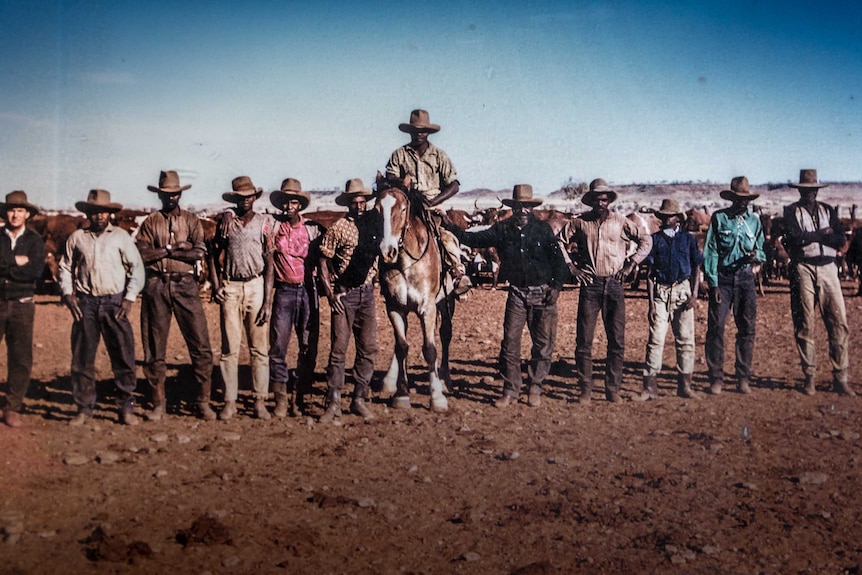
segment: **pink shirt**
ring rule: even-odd
[[[299,222],[294,226],[285,221],[277,225],[274,241],[274,260],[275,280],[284,283],[303,283],[305,276],[305,262],[308,255],[310,241],[304,218],[300,217]]]

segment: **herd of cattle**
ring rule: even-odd
[[[47,255],[45,273],[39,289],[40,293],[57,294],[58,261],[61,256],[66,240],[72,232],[87,225],[84,216],[59,213],[55,214],[38,214],[29,221],[30,227],[42,236],[45,242]],[[764,214],[760,216],[764,227],[766,260],[759,273],[759,284],[761,288],[773,280],[785,279],[789,258],[781,243],[783,232],[783,218]],[[842,279],[862,278],[862,220],[845,218],[843,222],[847,231],[848,241],[839,259],[839,267]],[[449,220],[463,229],[478,228],[489,226],[510,216],[512,211],[501,206],[492,208],[475,209],[471,212],[450,208],[446,213]],[[694,233],[702,249],[711,216],[703,210],[688,209],[685,225],[688,230]],[[134,235],[138,227],[149,212],[138,210],[122,210],[115,215],[114,223]],[[576,215],[552,209],[534,209],[534,215],[550,224],[555,233],[560,231],[567,221]],[[653,233],[659,229],[659,220],[648,210],[641,210],[626,215],[641,227],[642,231]],[[304,216],[328,228],[347,212],[342,211],[320,210],[305,212]],[[207,242],[215,235],[216,220],[206,215],[201,216]],[[486,262],[499,262],[496,254],[492,248],[482,252],[481,257]],[[642,270],[629,279],[632,287],[637,287]],[[496,273],[488,280],[496,285]],[[858,295],[862,295],[862,282],[859,289]],[[203,281],[207,274],[202,274]]]

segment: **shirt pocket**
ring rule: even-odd
[[[717,244],[719,248],[729,249],[733,247],[736,241],[736,236],[732,230],[721,230],[716,234]]]

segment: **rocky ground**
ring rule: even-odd
[[[699,402],[674,398],[673,353],[666,354],[658,402],[610,404],[600,398],[587,406],[576,404],[572,356],[577,289],[563,292],[556,357],[544,404],[536,410],[522,403],[502,411],[491,406],[502,385],[496,370],[505,292],[475,290],[457,311],[452,370],[458,390],[447,414],[431,414],[417,344],[409,359],[417,390],[411,411],[396,411],[375,400],[376,420],[368,424],[346,413],[336,425],[321,426],[311,417],[266,421],[252,420],[248,382],[242,396],[244,413],[230,422],[206,423],[189,416],[188,354],[175,328],[169,348],[173,413],[162,423],[146,423],[134,428],[117,425],[110,398],[110,369],[103,349],[98,359],[102,398],[97,416],[81,429],[66,426],[73,414],[68,373],[70,316],[52,297],[37,305],[36,362],[22,430],[0,427],[0,529],[0,573],[90,573],[539,574],[547,573],[822,574],[859,573],[862,562],[862,478],[861,401],[830,393],[823,330],[819,331],[823,365],[817,396],[807,398],[796,390],[801,378],[792,338],[787,285],[770,288],[758,301],[755,389],[746,397],[732,391]],[[647,332],[645,292],[629,291],[625,385],[628,396],[640,389],[640,369]],[[852,351],[861,346],[862,299],[847,297]],[[702,345],[706,327],[706,304],[697,307],[698,358],[695,385],[705,386]],[[321,412],[329,330],[324,320],[314,411]],[[393,341],[380,305],[380,347],[389,354]],[[213,342],[218,346],[218,308],[206,305]],[[862,391],[859,357],[853,353],[850,379]],[[604,338],[596,340],[596,357],[604,356]],[[381,375],[389,359],[381,356],[376,364]],[[0,369],[5,378],[5,344]]]

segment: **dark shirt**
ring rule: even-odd
[[[651,274],[657,283],[670,285],[690,278],[693,272],[703,261],[703,256],[698,248],[695,236],[691,233],[680,229],[673,238],[668,237],[662,230],[652,234],[652,249],[645,262],[651,266]]]
[[[40,235],[27,228],[17,240],[14,252],[11,247],[11,239],[4,231],[0,231],[0,299],[12,300],[30,297],[34,295],[36,281],[41,278],[44,271],[46,254],[43,240]],[[28,257],[28,263],[23,266],[17,266],[14,255],[23,255]]]
[[[500,281],[508,281],[512,286],[522,287],[546,285],[561,286],[568,270],[552,229],[548,223],[537,219],[532,214],[525,227],[519,230],[512,218],[496,223],[486,230],[475,232],[466,232],[452,225],[450,229],[458,238],[462,244],[479,248],[496,247],[500,260]]]

